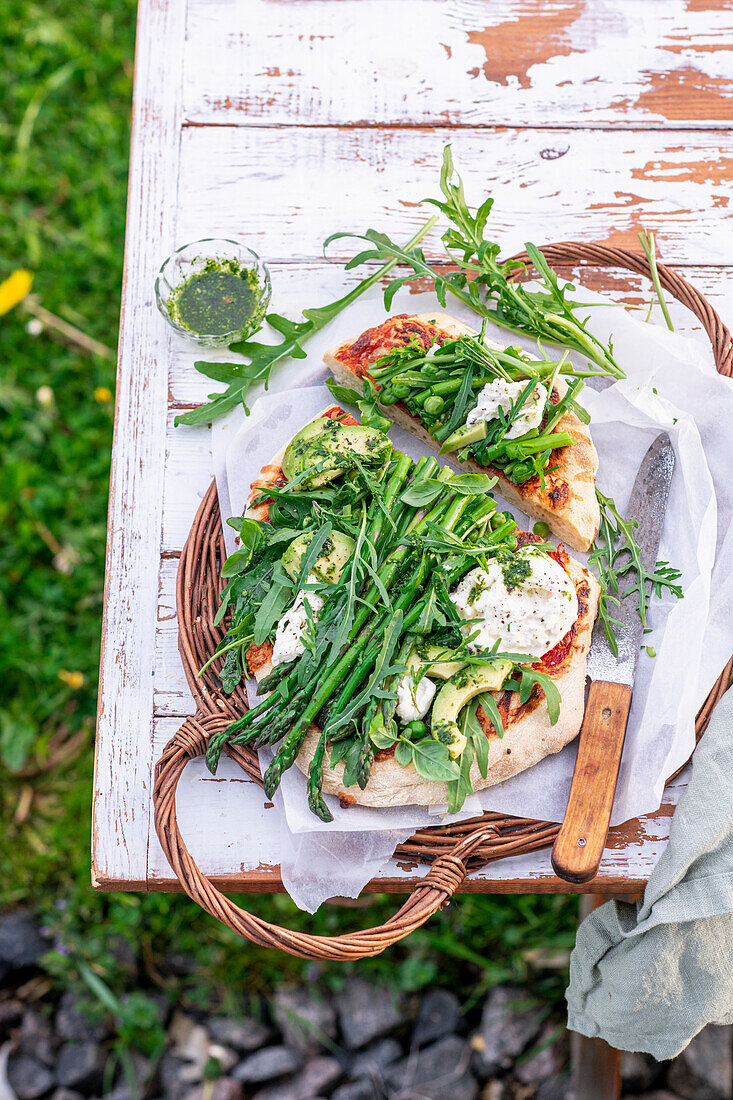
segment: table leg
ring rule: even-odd
[[[571,1035],[571,1063],[573,1100],[619,1100],[621,1092],[621,1052],[610,1046],[601,1038],[588,1038],[574,1032]],[[580,899],[580,920],[584,919],[587,915],[610,898],[599,894],[583,894]]]

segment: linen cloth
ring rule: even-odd
[[[649,1053],[659,1060],[675,1057],[706,1024],[733,1024],[733,688],[723,696],[693,757],[691,779],[672,819],[669,841],[650,877],[641,903],[610,901],[593,912],[581,923],[570,962],[570,983],[566,992],[569,1028],[589,1037],[600,1036],[615,1048]]]

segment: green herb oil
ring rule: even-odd
[[[258,299],[258,286],[256,272],[239,270],[234,263],[225,267],[207,268],[190,276],[181,286],[175,298],[175,310],[179,324],[196,335],[222,335],[243,330],[256,310]]]

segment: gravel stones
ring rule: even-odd
[[[79,1000],[72,992],[67,990],[63,994],[54,1021],[55,1031],[62,1040],[87,1041],[102,1041],[108,1033],[104,1024],[91,1022],[79,1006]]]
[[[330,1091],[343,1075],[341,1065],[334,1057],[320,1056],[310,1059],[294,1078],[286,1082],[269,1086],[255,1094],[254,1100],[310,1100],[321,1093]]]
[[[352,978],[336,998],[336,1006],[340,1028],[344,1043],[349,1050],[358,1050],[374,1040],[395,1030],[401,1021],[394,993],[387,988],[374,986],[362,979]]]
[[[101,1087],[106,1055],[96,1042],[66,1042],[59,1052],[56,1068],[56,1080],[59,1085],[91,1093]]]
[[[233,1049],[241,1054],[248,1054],[261,1048],[274,1037],[273,1029],[257,1019],[246,1017],[239,1019],[231,1019],[224,1017],[212,1017],[206,1024],[206,1029],[211,1038],[217,1043]]]
[[[527,1004],[527,993],[514,988],[501,986],[493,989],[484,1005],[480,1027],[471,1044],[474,1051],[474,1064],[478,1073],[485,1078],[508,1070],[516,1059],[538,1035],[542,1024],[543,1013],[541,1009]]]
[[[162,1093],[166,1100],[182,1100],[191,1091],[193,1083],[190,1078],[190,1066],[170,1051],[165,1051],[158,1065],[158,1077]]]
[[[332,1095],[331,1100],[383,1100],[384,1094],[370,1078],[360,1078],[360,1079],[348,1082],[338,1087]]]
[[[515,1075],[520,1082],[527,1085],[537,1085],[550,1081],[557,1081],[568,1058],[569,1053],[566,1039],[554,1024],[547,1024],[543,1029],[533,1050],[529,1051],[517,1061],[514,1070]]]
[[[232,1077],[221,1077],[199,1085],[186,1094],[184,1100],[242,1100],[243,1096],[242,1085]]]
[[[16,1050],[33,1058],[50,1067],[55,1066],[56,1058],[57,1041],[50,1020],[36,1009],[26,1009],[23,1014],[21,1024],[16,1040]]]
[[[0,921],[0,981],[11,971],[18,971],[36,966],[47,949],[47,945],[41,937],[33,920],[29,914],[23,912],[7,913]]]
[[[401,1060],[387,1070],[385,1077],[389,1089],[399,1093],[416,1093],[423,1100],[474,1100],[479,1094],[478,1083],[469,1071],[470,1051],[468,1044],[456,1036],[449,1036]]]
[[[729,1100],[733,1095],[733,1027],[709,1025],[698,1034],[672,1064],[668,1076],[668,1083],[671,1089],[680,1096],[692,1100]]]
[[[8,1082],[19,1100],[35,1100],[49,1091],[55,1085],[55,1080],[48,1068],[44,1064],[32,1057],[24,1054],[11,1056],[8,1062],[7,1072]]]
[[[264,1048],[249,1056],[234,1069],[232,1076],[243,1085],[248,1086],[260,1084],[293,1074],[302,1067],[302,1057],[299,1053],[283,1045]]]
[[[313,993],[307,988],[295,988],[278,990],[274,995],[273,1014],[276,1022],[287,1044],[304,1054],[315,1054],[326,1048],[336,1037],[336,1012],[330,1001]]]
[[[354,1056],[350,1062],[349,1067],[350,1076],[356,1079],[363,1077],[374,1077],[381,1078],[386,1068],[398,1060],[402,1055],[402,1048],[396,1040],[391,1038],[386,1038],[378,1041]]]
[[[460,1004],[458,998],[448,990],[436,989],[430,991],[422,997],[412,1039],[414,1045],[421,1046],[454,1033],[457,1029],[460,1016]]]

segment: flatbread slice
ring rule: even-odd
[[[520,486],[508,480],[501,470],[492,466],[484,467],[472,459],[459,464],[449,456],[450,461],[471,472],[489,472],[498,479],[497,491],[510,503],[520,508],[532,518],[546,522],[554,534],[573,549],[588,551],[598,531],[600,516],[595,490],[598,458],[588,427],[573,412],[566,412],[557,424],[557,431],[567,430],[575,441],[573,445],[553,451],[549,465],[556,468],[545,475],[545,490],[536,476]],[[427,348],[435,339],[441,344],[462,335],[475,333],[460,322],[443,313],[426,313],[418,315],[398,315],[327,352],[323,359],[339,383],[351,386],[369,376],[369,368],[380,356],[417,338]],[[436,450],[440,447],[402,401],[383,408],[385,414]],[[566,382],[559,376],[550,399],[556,403],[567,390]],[[500,350],[504,346],[487,340],[487,346]]]
[[[482,777],[475,762],[471,774],[474,790],[480,790],[505,780],[536,764],[546,756],[558,752],[578,734],[583,717],[586,664],[599,593],[598,583],[586,569],[560,546],[554,555],[573,581],[578,598],[579,616],[566,637],[544,656],[538,668],[554,680],[561,697],[559,720],[551,725],[542,692],[535,686],[527,702],[520,704],[518,692],[493,692],[504,726],[504,735],[500,739],[482,708],[478,708],[478,718],[489,740],[489,764],[486,778]],[[323,772],[323,792],[339,796],[342,805],[356,804],[373,807],[391,807],[407,805],[443,805],[447,799],[447,783],[422,779],[411,765],[404,768],[396,762],[392,750],[377,752],[366,789],[343,786],[343,763],[331,768],[327,757]],[[285,444],[253,483],[245,515],[265,522],[269,517],[269,501],[255,503],[267,488],[283,483],[282,458],[286,449]],[[250,671],[258,683],[272,671],[272,643],[268,641],[249,648],[246,659]],[[321,731],[312,725],[296,761],[298,768],[307,774]],[[357,422],[337,405],[331,405],[319,416],[337,418],[345,425]],[[540,540],[530,534],[521,534],[518,539],[520,545]]]

